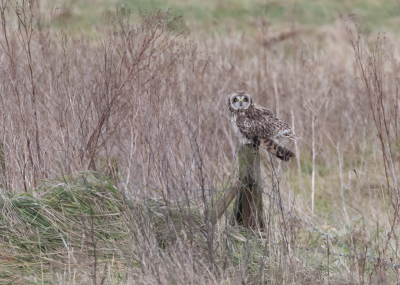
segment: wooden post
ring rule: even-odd
[[[239,194],[236,199],[235,212],[236,219],[238,223],[243,223],[244,227],[249,228],[263,228],[262,212],[263,214],[262,193],[260,184],[261,178],[259,148],[249,144],[240,146],[238,152],[239,178],[241,185]]]
[[[0,146],[0,186],[3,187],[7,188],[7,183],[6,168],[6,164],[4,150],[4,145],[1,141]]]
[[[214,226],[222,216],[231,203],[237,195],[239,191],[239,184],[237,180],[237,171],[235,170],[232,174],[227,181],[218,192],[213,199],[213,207],[211,213],[211,222]]]

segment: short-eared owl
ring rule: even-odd
[[[292,151],[285,147],[285,145],[289,140],[296,140],[297,138],[293,133],[290,125],[280,120],[269,110],[253,102],[251,97],[246,91],[237,91],[227,96],[227,104],[233,128],[240,144],[261,144],[265,147],[267,151],[284,161],[288,161],[290,157],[295,157],[295,155]]]

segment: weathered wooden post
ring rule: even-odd
[[[237,222],[244,225],[244,227],[254,229],[259,228],[263,228],[263,219],[262,215],[263,211],[262,194],[260,182],[261,178],[260,161],[259,148],[250,144],[240,146],[238,150],[238,173],[235,171],[218,192],[213,199],[213,203],[214,205],[211,212],[211,221],[214,226],[221,217],[236,196],[236,202],[234,208],[234,215]]]
[[[214,226],[222,216],[231,203],[237,195],[239,191],[240,185],[237,180],[237,172],[236,169],[218,192],[213,199],[213,205],[211,213],[211,221]]]
[[[260,186],[261,178],[260,161],[259,148],[250,144],[239,146],[238,153],[239,179],[241,185],[239,194],[236,199],[235,212],[235,216],[238,223],[243,223],[244,227],[249,228],[263,228],[263,221],[262,217],[263,209],[261,185]]]
[[[2,187],[6,187],[7,183],[6,168],[6,164],[4,150],[4,145],[2,141],[0,144],[0,186]]]

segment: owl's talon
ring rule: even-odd
[[[258,148],[260,145],[260,139],[256,136],[255,136],[252,141],[252,144],[253,148]]]

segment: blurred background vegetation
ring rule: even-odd
[[[76,28],[89,29],[98,22],[102,14],[108,9],[113,9],[118,5],[124,5],[134,13],[144,10],[148,11],[155,7],[165,10],[170,9],[173,14],[180,14],[185,16],[184,24],[190,25],[195,23],[210,32],[217,31],[221,32],[228,31],[233,28],[238,31],[254,33],[255,19],[260,18],[266,19],[270,25],[279,27],[297,24],[309,28],[315,28],[326,25],[333,25],[339,20],[341,15],[356,14],[364,23],[364,28],[371,31],[385,31],[393,33],[397,33],[400,22],[400,2],[395,0],[387,0],[383,1],[375,0],[325,0],[321,1],[309,0],[284,0],[278,1],[250,0],[204,0],[200,1],[194,0],[92,0],[82,1],[76,0],[58,1],[48,1],[49,5],[71,7],[71,9],[59,16],[57,20]]]

